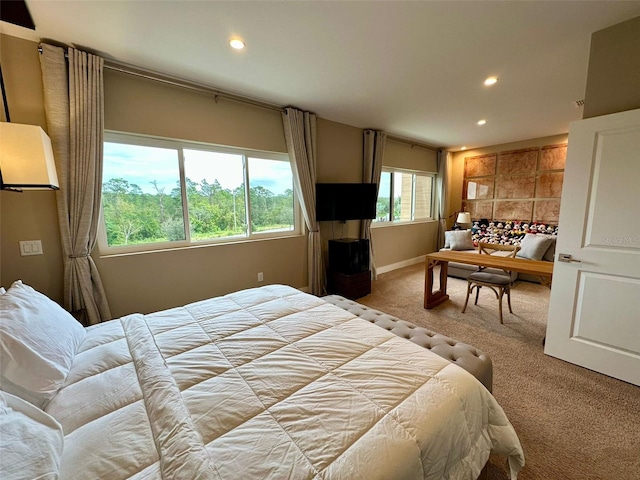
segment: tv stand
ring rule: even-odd
[[[371,290],[371,273],[369,267],[369,240],[363,239],[344,238],[336,240],[329,240],[329,256],[328,289],[329,293],[336,293],[350,299],[357,299],[369,294]]]
[[[328,271],[328,294],[338,294],[351,300],[355,300],[365,296],[371,293],[371,271],[367,270],[362,272],[353,274],[345,274],[333,271]]]

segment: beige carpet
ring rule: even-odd
[[[529,282],[518,282],[512,291],[513,315],[508,313],[505,300],[504,325],[500,325],[497,314],[497,301],[493,293],[484,289],[477,307],[471,300],[466,313],[461,313],[467,281],[450,278],[448,284],[449,301],[431,310],[423,310],[424,265],[415,265],[383,274],[372,284],[372,294],[357,300],[361,303],[475,346],[491,356],[494,368],[493,394],[505,411],[519,436],[525,453],[526,465],[519,476],[520,480],[546,479],[559,480],[640,480],[640,388],[545,355],[543,351],[542,341],[545,334],[549,292],[547,288]],[[489,480],[508,479],[506,462],[502,457],[492,456],[488,465]]]

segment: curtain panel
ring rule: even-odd
[[[364,130],[364,137],[363,168],[363,183],[373,183],[379,186],[382,168],[384,151],[387,136],[383,131],[369,130]],[[360,234],[360,238],[369,240],[370,258],[370,266],[372,273],[373,279],[377,278],[372,237],[371,234],[371,219],[365,219],[361,221]]]
[[[308,230],[308,273],[310,293],[320,296],[326,293],[325,284],[325,271],[322,253],[321,237],[318,224],[316,220],[316,196],[315,192],[316,176],[316,117],[313,113],[300,111],[294,108],[287,107],[282,114],[286,143],[291,162],[295,187],[298,194],[306,226]]]
[[[438,218],[438,227],[437,248],[438,250],[444,247],[445,241],[445,233],[447,226],[447,209],[448,211],[447,199],[448,171],[451,160],[451,153],[448,151],[440,148],[437,153],[437,162],[438,172],[436,180],[436,195]]]
[[[63,252],[64,274],[64,305],[82,324],[89,325],[112,319],[102,283],[97,268],[90,255],[96,244],[101,198],[103,150],[103,58],[72,48],[65,49],[41,43],[42,53],[40,58],[43,78],[45,107],[48,130],[52,143],[60,187],[56,194],[57,207]]]

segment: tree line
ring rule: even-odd
[[[108,245],[112,246],[169,241],[185,240],[181,191],[180,184],[168,192],[155,181],[150,182],[154,191],[147,194],[137,185],[122,178],[113,178],[103,184],[102,202],[107,234]],[[212,184],[204,179],[198,183],[186,178],[186,190],[191,240],[199,240],[247,234],[247,213],[244,184],[232,190],[223,188],[216,179]],[[276,194],[261,186],[249,188],[251,227],[253,232],[290,228],[294,223],[293,192],[290,188],[282,194]]]

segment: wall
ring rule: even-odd
[[[63,271],[55,195],[54,191],[36,191],[19,193],[1,190],[0,215],[1,232],[0,241],[0,283],[7,288],[14,280],[21,279],[60,303],[63,295],[62,282]],[[0,35],[0,62],[2,67],[11,119],[12,122],[39,125],[46,129],[41,75],[36,43],[5,35]],[[41,239],[44,255],[21,257],[19,253],[19,241]]]
[[[92,255],[100,271],[112,312],[115,317],[136,311],[150,312],[244,288],[258,286],[257,272],[264,272],[264,283],[286,283],[298,288],[307,288],[307,236],[295,236],[286,238],[212,246],[202,246],[140,254],[100,256],[96,249]],[[282,152],[286,151],[280,112],[209,96],[105,69],[105,128],[116,130]],[[6,287],[19,278],[56,301],[61,302],[63,269],[54,192],[0,192],[0,283]],[[13,121],[46,127],[37,43],[4,35],[0,35],[0,55]],[[318,118],[317,130],[318,182],[360,182],[362,178],[363,129]],[[430,223],[374,230],[373,239],[378,266],[383,266],[412,259],[435,249],[435,230]],[[400,143],[394,147],[390,141],[389,158],[399,166],[423,170],[435,167],[435,153],[420,153],[420,148]],[[324,239],[359,236],[359,222],[320,226]],[[42,240],[44,255],[25,257],[19,255],[19,240]]]
[[[317,150],[319,161],[317,168],[317,182],[362,182],[363,129],[320,119],[318,119],[318,143]],[[436,245],[437,222],[424,222],[419,224],[374,226],[372,230],[372,242],[376,266],[384,271],[386,267],[390,267],[412,261],[430,252],[435,251]],[[437,172],[436,151],[388,138],[385,146],[384,159],[385,166],[432,172]],[[326,255],[328,239],[340,238],[359,238],[360,221],[339,222],[321,222],[320,228]]]
[[[567,143],[568,139],[568,134],[558,135],[527,140],[516,142],[485,147],[477,149],[462,151],[453,153],[452,158],[451,167],[449,172],[448,199],[449,210],[448,215],[452,215],[462,209],[465,158],[495,154],[502,152],[527,149],[532,148],[540,148],[546,146]],[[448,219],[448,227],[451,228],[456,218],[452,217]]]
[[[587,118],[640,108],[640,16],[592,34],[583,118]]]
[[[376,265],[379,271],[387,271],[385,267],[410,263],[423,256],[436,250],[437,230],[437,222],[432,221],[401,225],[375,225],[372,229],[372,240]],[[384,159],[384,166],[435,173],[437,172],[437,154],[435,150],[416,145],[414,145],[388,138],[385,146]]]
[[[514,150],[502,150],[496,153],[465,157],[462,206],[465,211],[470,212],[472,220],[491,219],[503,221],[508,220],[520,220],[528,223],[537,222],[557,225],[559,220],[560,203],[566,158],[567,143]]]

